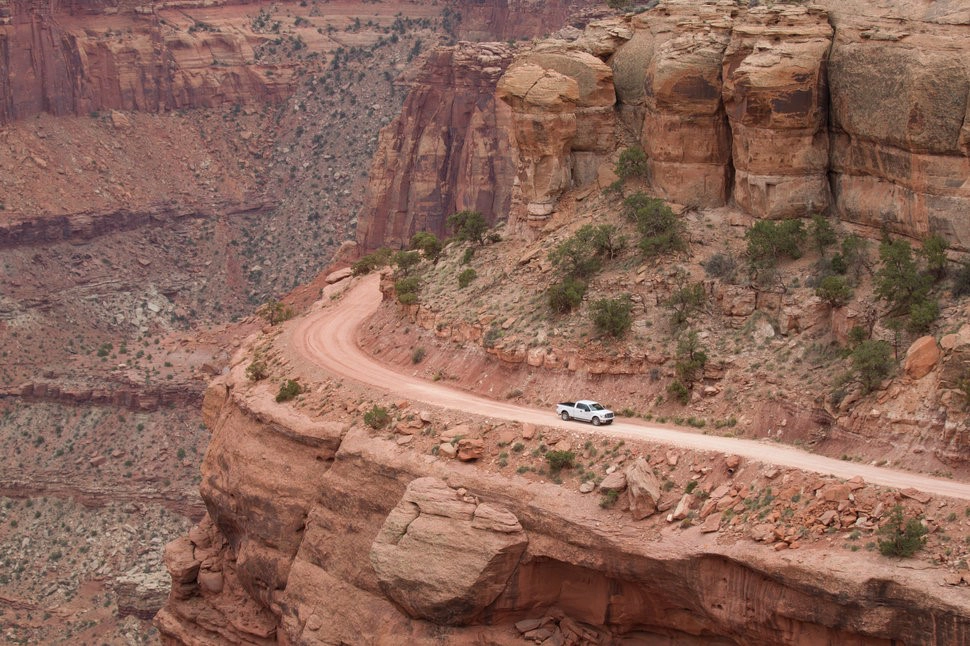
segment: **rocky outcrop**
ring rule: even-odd
[[[638,18],[637,23],[651,31],[654,37],[652,56],[645,63],[643,101],[645,113],[639,140],[649,158],[650,182],[660,195],[675,202],[707,207],[723,204],[729,193],[729,169],[731,142],[722,100],[722,60],[731,35],[733,6],[720,4],[701,5],[701,11],[687,13],[674,6],[675,23],[669,18],[653,23],[650,12]]]
[[[158,17],[150,5],[115,23],[119,29],[103,28],[103,17],[84,15],[58,20],[61,11],[66,15],[71,8],[53,4],[13,3],[9,24],[0,26],[0,124],[46,112],[56,115],[81,114],[110,109],[155,112],[177,109],[280,100],[292,92],[292,69],[255,64],[254,46],[259,43],[235,27],[183,31]],[[98,14],[103,7],[91,9]]]
[[[390,512],[371,549],[370,559],[383,590],[411,616],[443,624],[459,625],[470,621],[491,604],[507,585],[528,542],[526,535],[515,516],[503,508],[476,502],[475,497],[463,496],[442,481],[434,478],[417,478],[409,484],[400,503]]]
[[[832,143],[831,166],[836,204],[841,216],[850,221],[916,238],[937,232],[962,249],[970,248],[970,223],[955,214],[966,213],[970,205],[970,122],[967,118],[970,74],[964,62],[970,50],[970,18],[961,24],[947,26],[889,20],[868,20],[861,24],[839,23],[829,62]]]
[[[794,644],[811,642],[852,643],[895,639],[919,643],[930,633],[951,644],[970,640],[970,625],[961,591],[934,586],[910,587],[919,573],[899,570],[891,579],[875,578],[855,554],[827,553],[828,568],[743,541],[643,540],[643,531],[618,531],[594,498],[556,486],[478,469],[456,461],[411,451],[362,427],[319,420],[304,406],[275,405],[265,386],[244,380],[241,361],[228,376],[216,380],[207,393],[204,416],[214,435],[205,459],[202,492],[210,515],[199,527],[167,547],[165,560],[174,581],[168,602],[155,619],[165,644],[380,643],[446,644],[509,643],[510,634],[538,635],[545,622],[525,619],[553,615],[559,631],[585,635],[590,644],[657,635],[706,643]],[[710,516],[755,496],[748,488],[715,488],[701,513]],[[626,471],[627,488],[656,489],[651,465],[645,461]],[[763,534],[757,540],[785,546],[797,543],[797,536]],[[665,464],[677,465],[677,456],[668,454]]]
[[[184,405],[197,406],[201,401],[202,385],[184,384],[165,386],[150,386],[122,383],[90,385],[64,384],[42,381],[33,381],[14,387],[0,388],[0,398],[15,398],[26,401],[42,402],[56,402],[69,405],[88,405],[120,407],[135,411],[154,411],[163,406]]]
[[[498,88],[498,96],[511,107],[518,162],[518,187],[529,218],[544,219],[552,212],[556,199],[575,182],[582,184],[595,178],[598,165],[615,148],[613,109],[615,95],[610,68],[592,54],[548,45],[518,59],[503,77]]]
[[[558,198],[568,189],[593,183],[596,173],[576,173],[576,132],[595,133],[598,156],[585,165],[610,164],[609,119],[632,130],[648,157],[650,191],[671,201],[704,207],[733,203],[758,218],[804,217],[831,209],[846,221],[915,238],[938,232],[957,250],[970,249],[970,225],[964,217],[970,198],[970,137],[967,130],[970,75],[964,64],[970,35],[970,15],[954,7],[924,13],[900,2],[874,9],[855,2],[742,8],[734,3],[666,0],[637,15],[591,23],[584,34],[546,41],[519,55],[500,84],[500,94],[513,107],[519,182],[512,202],[525,205],[521,212],[511,211],[510,220],[538,227],[555,209]],[[571,123],[578,108],[577,73],[548,63],[552,52],[575,59],[581,52],[608,63],[616,98],[614,105],[596,104],[600,120],[589,131]]]
[[[830,204],[828,177],[829,142],[828,129],[828,87],[826,75],[826,62],[832,38],[832,30],[825,12],[815,7],[790,6],[774,11],[763,8],[752,9],[734,22],[731,41],[725,53],[723,65],[723,98],[731,129],[734,176],[733,197],[738,206],[751,213],[770,218],[794,217],[826,211]]]
[[[508,138],[509,118],[508,108],[494,98],[496,84],[511,59],[511,49],[503,43],[462,44],[435,50],[415,76],[400,115],[381,132],[378,149],[372,163],[367,203],[358,219],[357,240],[364,250],[385,246],[399,247],[406,244],[416,231],[431,231],[442,238],[446,233],[446,218],[460,210],[478,210],[492,224],[508,211],[514,167]]]

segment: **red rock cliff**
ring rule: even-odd
[[[45,111],[54,115],[81,114],[107,109],[157,111],[281,99],[291,92],[291,70],[255,64],[253,48],[259,41],[252,33],[225,23],[215,30],[197,29],[180,12],[147,4],[119,13],[119,7],[83,6],[20,2],[0,8],[0,29],[0,125]]]
[[[635,132],[648,157],[651,190],[669,200],[697,206],[718,206],[731,201],[754,216],[772,218],[808,216],[832,207],[841,218],[876,230],[886,229],[915,238],[939,232],[957,249],[970,249],[970,227],[964,215],[970,206],[970,135],[967,126],[970,103],[970,74],[964,64],[970,44],[970,12],[954,2],[924,10],[900,2],[874,8],[863,4],[781,5],[744,9],[731,3],[667,0],[635,16],[593,23],[582,36],[546,41],[519,55],[500,84],[502,98],[512,107],[519,181],[510,220],[539,226],[564,189],[589,183],[596,174],[578,168],[615,163],[616,146],[606,145],[591,159],[588,147],[577,142],[563,116],[581,108],[584,100],[569,88],[588,77],[593,66],[563,67],[550,53],[574,58],[582,51],[608,63],[608,72],[599,79],[616,90],[611,118]],[[610,134],[601,135],[600,143],[612,144]],[[608,123],[594,129],[609,134]],[[531,77],[521,71],[531,65]]]
[[[503,43],[463,43],[435,50],[416,74],[401,114],[381,132],[379,146],[372,163],[367,203],[359,218],[357,240],[366,250],[385,245],[397,247],[406,244],[416,231],[429,231],[444,237],[446,217],[464,209],[479,210],[491,224],[508,212],[513,172],[508,134],[509,126],[509,108],[495,99],[495,85],[511,59],[511,49]]]
[[[520,635],[530,617],[553,616],[558,631],[580,644],[653,643],[661,634],[680,643],[753,644],[967,643],[970,625],[953,589],[912,586],[915,573],[877,579],[854,555],[827,554],[828,569],[745,542],[711,541],[666,534],[663,540],[643,540],[652,533],[650,523],[612,522],[591,497],[556,485],[533,483],[409,449],[353,423],[323,419],[291,405],[275,405],[270,386],[247,380],[243,361],[209,387],[203,413],[214,434],[203,464],[202,492],[209,514],[199,527],[167,547],[165,560],[173,578],[172,593],[155,620],[166,644],[411,644],[524,643]]]

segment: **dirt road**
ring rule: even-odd
[[[552,411],[525,407],[486,398],[392,370],[360,349],[357,332],[361,323],[376,310],[381,301],[377,274],[365,278],[344,295],[338,307],[328,307],[304,317],[292,332],[291,339],[297,350],[308,360],[335,374],[384,390],[396,396],[493,418],[571,429],[581,422],[563,422]],[[618,421],[607,427],[583,426],[583,430],[605,434],[613,437],[646,440],[687,449],[735,454],[765,463],[845,478],[861,476],[868,482],[900,489],[911,488],[936,495],[970,500],[970,484],[884,468],[838,460],[813,454],[791,447],[770,442],[721,437],[631,421]]]

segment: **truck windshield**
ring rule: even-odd
[[[605,409],[599,404],[597,403],[593,403],[589,405],[590,410],[596,411],[603,410]]]

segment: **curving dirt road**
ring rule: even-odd
[[[377,274],[365,278],[345,293],[338,307],[324,308],[303,318],[291,333],[291,342],[304,358],[328,371],[386,391],[400,397],[494,418],[576,430],[577,422],[563,422],[552,411],[530,408],[490,399],[395,371],[383,365],[359,348],[357,331],[362,322],[379,307],[382,297]],[[900,489],[911,488],[935,495],[970,500],[970,484],[906,472],[843,461],[805,452],[788,446],[766,442],[706,435],[654,425],[618,421],[594,431],[594,427],[583,425],[582,430],[607,434],[614,437],[645,440],[688,449],[736,454],[757,461],[845,478],[861,476],[868,482]]]

